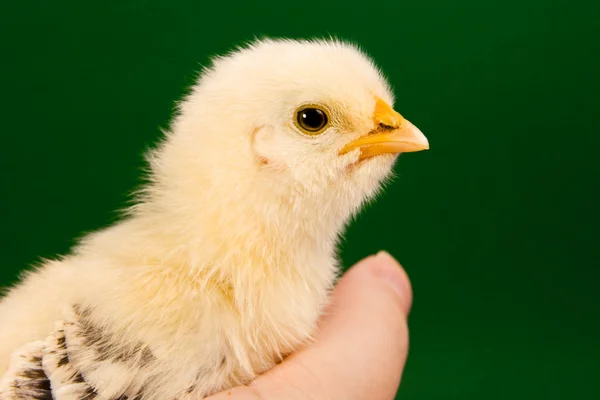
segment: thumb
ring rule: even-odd
[[[232,400],[253,399],[348,399],[392,400],[398,388],[408,352],[408,332],[406,318],[412,302],[412,290],[406,273],[388,253],[382,252],[360,262],[349,270],[340,281],[333,292],[330,304],[315,336],[316,341],[292,355],[281,364],[258,378],[248,387],[229,391],[227,398]]]

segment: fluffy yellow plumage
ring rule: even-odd
[[[201,397],[234,385],[245,384],[274,365],[311,336],[337,274],[336,243],[348,220],[379,190],[383,181],[390,175],[397,153],[429,148],[421,132],[392,109],[393,97],[389,86],[370,59],[353,46],[335,41],[262,40],[217,60],[203,74],[181,105],[164,142],[150,154],[151,180],[125,218],[114,226],[87,236],[65,259],[49,261],[27,276],[0,301],[0,376],[9,369],[9,356],[20,349],[45,354],[67,351],[72,367],[101,398],[112,399],[124,394],[146,400]],[[54,375],[53,390],[62,384],[60,368],[48,358],[44,367]],[[7,385],[20,372],[12,365],[0,389],[9,400]],[[58,349],[61,335],[66,337],[66,349]]]

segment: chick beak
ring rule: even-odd
[[[429,149],[429,144],[427,139],[420,130],[402,116],[381,99],[377,98],[373,118],[372,116],[375,127],[369,134],[351,142],[340,151],[340,156],[356,149],[360,149],[360,160],[383,154],[394,154],[408,152],[414,152]]]

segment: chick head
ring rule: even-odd
[[[386,79],[368,56],[353,45],[336,40],[261,40],[214,60],[213,65],[203,71],[196,85],[181,103],[159,162],[164,176],[185,175],[169,181],[181,183],[191,191],[213,187],[220,182],[232,182],[239,200],[255,198],[260,202],[279,204],[289,203],[299,210],[308,205],[311,213],[334,210],[344,217],[359,209],[363,202],[374,195],[391,171],[398,154],[428,149],[428,141],[418,129],[393,109],[394,97]],[[220,200],[230,197],[232,190],[231,185],[224,191],[211,193]]]

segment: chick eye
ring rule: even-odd
[[[312,107],[308,107],[302,108],[297,112],[297,124],[301,130],[308,134],[313,135],[319,134],[327,127],[328,123],[328,118],[326,112],[319,108],[311,106]]]

